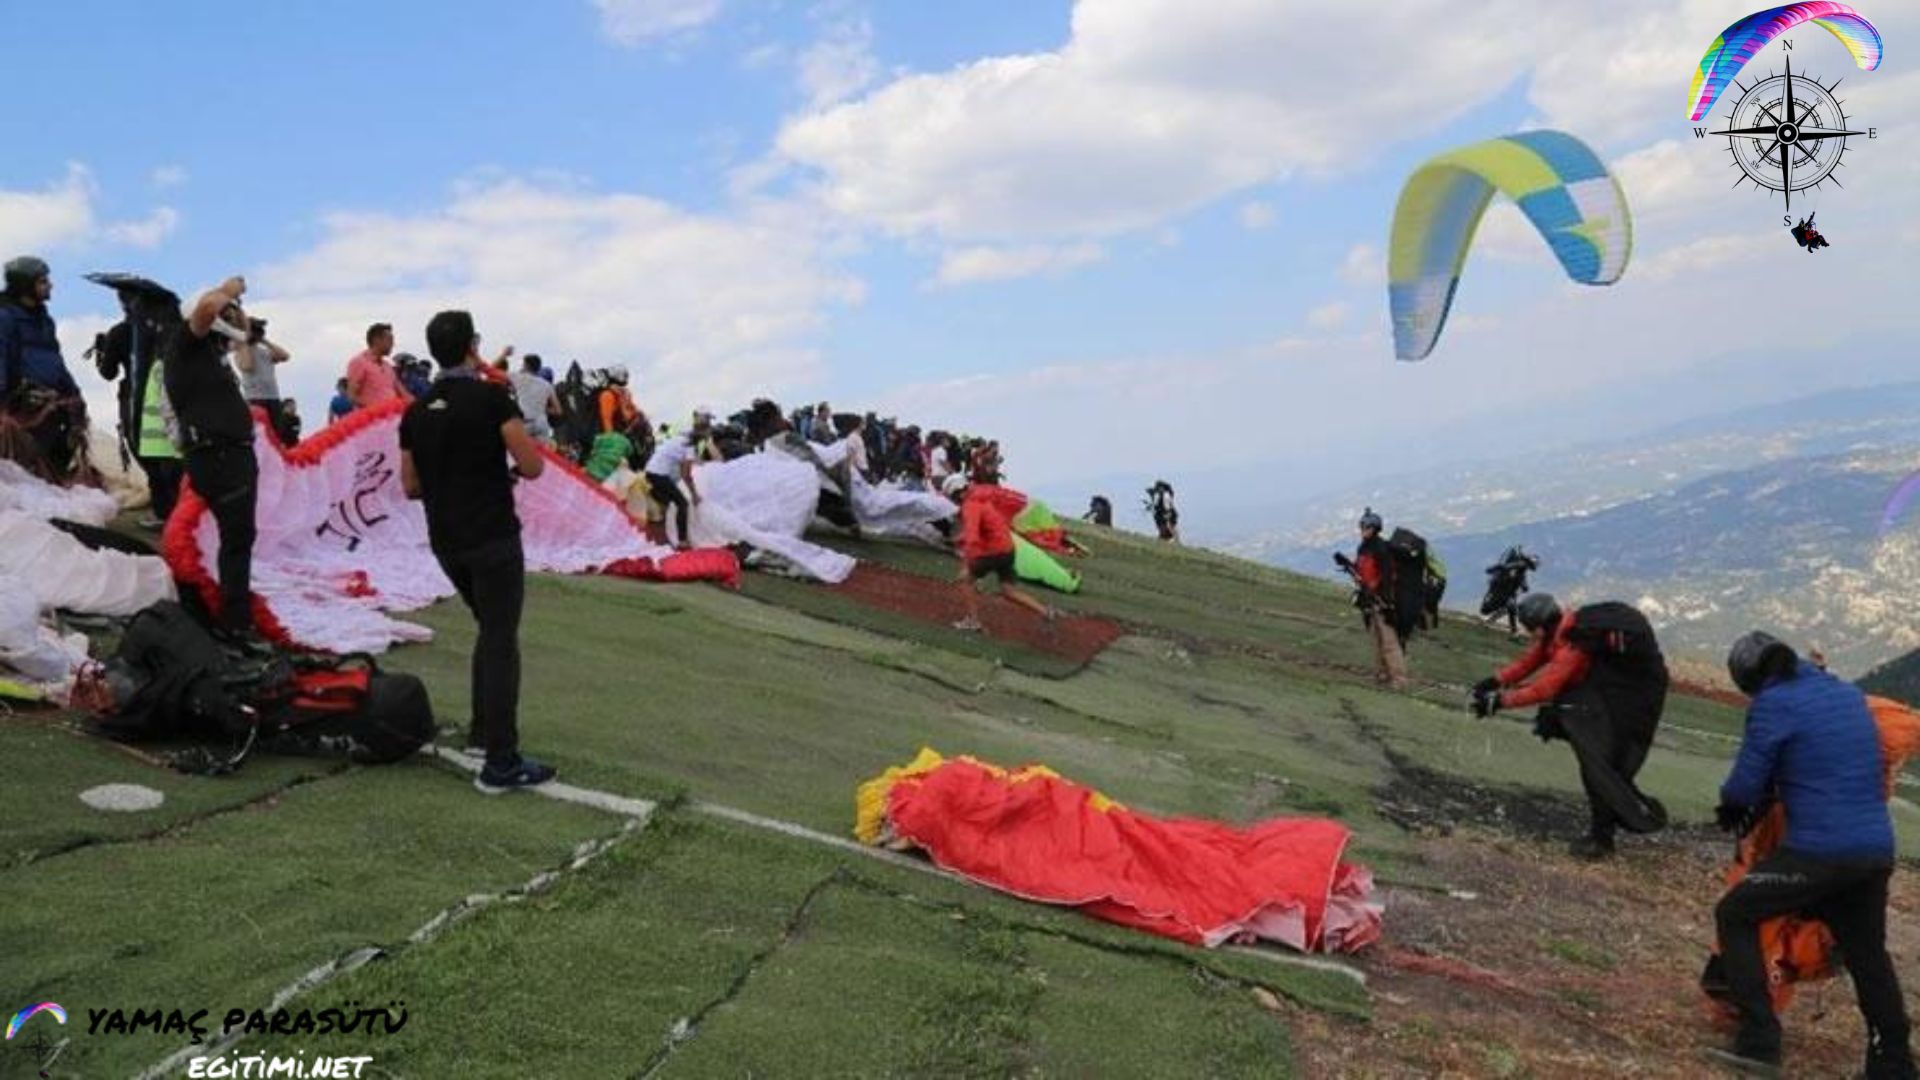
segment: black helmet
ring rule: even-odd
[[[6,262],[4,269],[5,292],[11,295],[23,295],[31,290],[36,281],[50,276],[50,267],[43,259],[32,255],[23,255]]]
[[[1520,601],[1514,610],[1520,624],[1530,630],[1543,629],[1558,621],[1562,615],[1562,610],[1558,602],[1550,593],[1532,593]]]
[[[1368,506],[1359,519],[1358,525],[1362,529],[1371,529],[1379,532],[1383,527],[1383,519]]]
[[[1756,630],[1744,635],[1732,644],[1727,659],[1728,672],[1736,686],[1749,697],[1757,694],[1770,678],[1792,672],[1798,663],[1798,656],[1789,646],[1763,631]]]

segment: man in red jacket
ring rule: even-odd
[[[999,504],[999,490],[991,485],[970,485],[965,475],[956,474],[946,479],[942,491],[960,505],[961,529],[955,543],[960,563],[958,578],[967,615],[953,627],[970,632],[981,631],[976,583],[990,576],[998,577],[1000,596],[1043,617],[1050,625],[1057,617],[1057,611],[1012,584],[1015,571],[1014,533],[1009,518]]]
[[[1604,859],[1614,854],[1616,829],[1624,823],[1631,831],[1648,831],[1664,824],[1665,810],[1631,784],[1644,763],[1664,708],[1669,676],[1650,625],[1639,612],[1620,602],[1591,605],[1564,613],[1551,595],[1535,592],[1517,606],[1518,621],[1530,634],[1530,647],[1517,661],[1474,686],[1472,711],[1481,718],[1504,709],[1542,706],[1535,730],[1542,739],[1565,738],[1573,744],[1592,813],[1589,833],[1571,842],[1570,853],[1584,859]],[[1623,804],[1635,812],[1622,818]]]

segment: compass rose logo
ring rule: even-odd
[[[1703,127],[1693,128],[1697,139],[1710,135],[1726,137],[1732,163],[1741,174],[1734,187],[1751,182],[1759,189],[1780,193],[1790,211],[1795,192],[1811,192],[1826,184],[1843,187],[1837,173],[1853,138],[1878,139],[1876,127],[1851,127],[1842,102],[1835,94],[1839,79],[1828,85],[1808,76],[1794,74],[1789,57],[1784,74],[1772,74],[1751,84],[1735,83],[1739,92],[1724,130],[1711,131]]]

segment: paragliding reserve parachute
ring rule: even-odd
[[[1419,166],[1402,191],[1393,221],[1389,255],[1389,298],[1397,358],[1408,361],[1420,360],[1432,351],[1443,329],[1477,226],[1496,190],[1513,199],[1545,239],[1570,278],[1583,284],[1611,285],[1622,276],[1630,257],[1632,234],[1630,209],[1618,181],[1585,143],[1566,133],[1544,130],[1509,135],[1445,152]]]
[[[1689,120],[1702,120],[1725,88],[1755,55],[1774,39],[1801,23],[1811,22],[1831,32],[1846,47],[1860,70],[1871,71],[1879,67],[1883,54],[1882,38],[1876,28],[1848,4],[1824,0],[1813,0],[1766,9],[1747,16],[1727,27],[1711,44],[1698,63],[1689,92]]]

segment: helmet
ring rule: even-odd
[[[710,425],[714,419],[713,410],[708,406],[698,406],[692,412],[692,426],[699,427],[703,422]]]
[[[614,365],[604,370],[608,380],[612,385],[624,387],[628,385],[630,376],[628,370],[625,365]]]
[[[1798,662],[1798,657],[1791,648],[1768,633],[1756,630],[1744,635],[1732,644],[1727,659],[1728,672],[1736,686],[1749,697],[1755,695],[1771,677],[1791,671]]]
[[[1378,531],[1383,528],[1383,519],[1369,507],[1364,510],[1358,522],[1360,528]]]
[[[942,483],[942,493],[950,498],[955,496],[965,491],[969,484],[969,480],[964,474],[956,473],[947,477]]]
[[[23,255],[8,261],[4,268],[5,291],[9,294],[23,294],[29,291],[37,280],[50,276],[50,267],[43,259],[32,255]]]
[[[1521,625],[1530,630],[1543,629],[1558,621],[1562,615],[1562,610],[1558,602],[1552,595],[1545,593],[1533,593],[1521,600],[1515,610],[1517,618]]]

